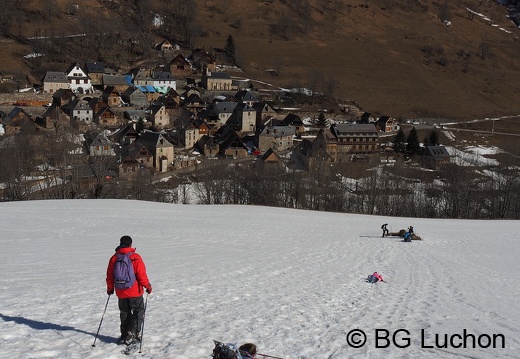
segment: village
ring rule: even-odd
[[[234,79],[229,73],[218,68],[215,59],[203,49],[196,49],[188,57],[178,53],[162,71],[137,68],[123,74],[116,72],[100,62],[73,63],[63,72],[47,71],[39,91],[50,98],[42,115],[33,116],[24,109],[24,105],[31,105],[22,101],[1,119],[4,137],[16,135],[28,122],[45,131],[55,131],[59,128],[71,128],[83,135],[84,140],[75,151],[91,157],[114,158],[113,167],[108,166],[106,176],[126,177],[144,170],[156,175],[195,166],[208,159],[256,159],[262,163],[282,163],[295,170],[308,170],[312,161],[318,159],[332,163],[359,161],[377,161],[385,149],[379,142],[380,134],[395,134],[400,128],[399,123],[389,115],[376,118],[352,105],[342,111],[351,114],[352,122],[328,123],[324,112],[305,124],[299,113],[273,106],[273,92],[263,92],[255,88],[252,82]],[[434,167],[450,158],[441,145],[426,152],[429,157],[425,162]],[[159,45],[169,49],[171,44],[165,42]]]

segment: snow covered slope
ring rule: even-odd
[[[475,221],[390,218],[247,206],[196,206],[113,200],[68,200],[0,203],[0,254],[2,273],[0,277],[0,358],[120,358],[122,348],[114,343],[119,329],[117,298],[111,297],[96,346],[92,345],[107,299],[105,284],[106,265],[122,235],[129,234],[145,262],[154,291],[148,298],[142,358],[210,358],[214,339],[241,344],[248,341],[258,344],[260,352],[288,359],[367,358],[520,358],[520,288],[518,281],[520,242],[520,221]],[[404,244],[400,238],[381,238],[381,223],[389,223],[390,233],[412,225],[423,240]],[[363,279],[374,271],[380,272],[389,283],[366,284]],[[346,341],[362,342],[362,333],[354,329],[363,330],[367,342],[360,348],[354,348]]]

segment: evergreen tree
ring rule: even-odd
[[[406,145],[406,149],[409,154],[414,155],[418,154],[420,151],[420,144],[417,132],[414,126],[410,131],[408,135],[406,140],[407,144]]]
[[[423,141],[424,147],[426,147],[432,145],[430,142],[430,139],[428,134],[427,137],[426,135]]]
[[[234,40],[231,34],[227,37],[225,48],[225,50],[224,48],[227,57],[234,63],[236,62],[236,48]]]
[[[317,126],[322,128],[326,126],[326,118],[323,112],[320,112],[317,122]]]
[[[428,135],[428,141],[430,145],[435,146],[439,145],[439,143],[438,132],[435,130],[431,130]]]
[[[424,143],[425,148],[427,146],[435,146],[439,145],[438,134],[439,133],[435,130],[431,130],[425,138],[423,143]]]
[[[138,133],[142,133],[144,130],[144,120],[141,118],[140,118],[137,123],[136,126],[136,130]]]
[[[404,152],[405,148],[405,135],[402,129],[399,129],[399,130],[394,138],[393,143],[393,148],[395,152],[400,153]]]

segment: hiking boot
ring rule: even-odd
[[[135,336],[130,330],[126,335],[123,341],[124,343],[124,344],[128,345],[134,342],[135,340]]]

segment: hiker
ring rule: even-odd
[[[140,334],[144,319],[145,307],[143,297],[145,287],[147,294],[152,293],[152,288],[147,275],[145,265],[140,255],[135,252],[135,248],[132,248],[132,238],[126,235],[120,238],[120,245],[115,249],[116,253],[111,257],[108,264],[106,282],[108,296],[114,294],[114,289],[118,299],[118,304],[120,312],[120,328],[121,334],[120,343],[130,344],[136,341],[140,341]],[[116,262],[120,261],[119,256],[127,254],[131,264],[130,273],[133,269],[134,281],[125,285],[121,284],[119,279],[116,284],[115,275]],[[132,278],[132,273],[129,277]]]
[[[389,229],[388,231],[387,226],[388,224],[386,223],[382,225],[381,228],[383,231],[382,237],[388,236],[389,234]]]
[[[240,353],[243,359],[255,359],[255,356],[257,352],[257,348],[255,344],[251,343],[246,343],[242,345],[239,348]]]
[[[368,276],[367,278],[367,282],[370,283],[375,283],[379,281],[380,281],[384,282],[382,275],[378,274],[378,272],[374,272],[373,274]]]

